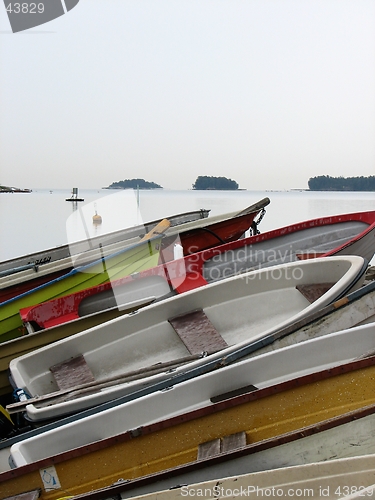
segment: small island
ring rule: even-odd
[[[231,179],[224,177],[202,176],[198,176],[195,182],[192,186],[194,190],[238,190],[239,186],[238,183]]]
[[[346,178],[342,177],[320,176],[309,178],[308,185],[310,191],[375,191],[375,176],[363,177],[350,177]]]
[[[149,182],[143,179],[127,179],[122,181],[114,182],[109,186],[105,189],[164,189],[159,185],[153,182]]]
[[[0,185],[0,193],[29,193],[33,191],[30,189],[24,189],[13,187]]]

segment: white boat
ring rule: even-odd
[[[170,369],[175,364],[174,376],[189,370],[213,369],[218,360],[224,357],[227,363],[249,354],[243,350],[256,341],[262,341],[277,331],[288,326],[320,309],[348,292],[348,288],[359,287],[363,279],[364,262],[361,257],[348,256],[317,259],[277,266],[227,279],[144,308],[135,313],[118,318],[12,360],[9,367],[14,387],[24,389],[31,397],[42,396],[50,400],[35,414],[29,405],[30,414],[40,419],[57,418],[113,399],[149,386],[170,376],[165,369],[165,362]],[[302,292],[316,290],[316,286],[325,293],[311,303]],[[74,400],[72,390],[93,388],[93,384],[102,389],[96,393],[79,392]],[[52,404],[51,393],[62,396],[65,389],[66,400]],[[328,280],[333,285],[329,289],[320,285]],[[198,358],[185,363],[187,355]],[[202,357],[202,352],[212,352],[208,357]],[[79,383],[90,385],[78,388]]]
[[[168,391],[159,397],[167,417],[181,411],[208,405],[213,394],[230,393],[250,384],[257,389],[268,387],[289,379],[342,364],[365,356],[375,354],[375,322],[321,336],[285,347],[259,354],[253,353],[241,361],[196,377],[176,385],[175,391]],[[63,395],[54,397],[38,398],[8,405],[7,409],[10,414],[21,412],[26,409],[28,416],[31,421],[41,420],[44,406],[54,404],[69,397],[69,391]],[[152,409],[155,404],[155,393],[144,396],[154,399],[148,403]],[[95,389],[97,384],[88,385],[87,389]],[[103,384],[108,391],[111,384]],[[122,411],[119,407],[109,411]],[[41,399],[39,408],[38,399]]]
[[[93,491],[87,494],[72,497],[72,500],[79,500],[84,498],[88,500],[103,500],[115,495],[121,498],[133,498],[133,500],[180,500],[184,497],[190,498],[199,497],[209,500],[234,500],[242,497],[257,499],[266,497],[309,498],[313,499],[348,500],[360,498],[375,498],[375,454],[369,454],[363,456],[351,457],[267,470],[260,472],[229,476],[228,475],[212,480],[202,480],[202,482],[187,483],[182,485],[174,478],[168,482],[174,486],[161,490],[160,483],[152,484],[148,487],[130,489],[130,485],[121,485],[121,480],[115,486]],[[141,490],[152,490],[156,488],[152,493],[144,494],[135,494]]]

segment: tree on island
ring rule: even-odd
[[[192,186],[194,190],[237,190],[239,186],[234,180],[223,177],[203,176],[198,176],[195,182]]]
[[[138,189],[136,188],[143,189],[162,189],[162,186],[159,185],[153,182],[149,182],[144,180],[145,179],[127,179],[125,180],[112,183],[109,187],[111,189]]]
[[[308,186],[310,191],[375,191],[375,176],[363,177],[350,177],[346,178],[342,177],[318,176],[309,179]]]

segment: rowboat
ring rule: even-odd
[[[253,351],[247,356],[257,355],[264,352],[307,340],[362,324],[375,321],[375,282],[371,282],[343,298],[309,315],[285,328],[279,330],[265,341],[252,344]],[[37,332],[2,343],[0,353],[0,394],[7,394],[13,392],[9,381],[8,370],[10,361],[15,358],[56,341],[92,327],[100,323],[112,319],[123,312],[130,312],[125,308],[121,311],[116,307],[103,312],[93,313],[78,319],[54,327],[50,327]],[[153,301],[154,291],[150,290],[149,298]],[[154,282],[150,282],[149,286],[153,288]],[[100,315],[100,321],[96,317]],[[134,300],[133,305],[137,308]]]
[[[176,370],[176,374],[188,367],[192,369],[212,369],[220,357],[242,356],[244,351],[252,342],[263,339],[305,317],[361,286],[367,263],[357,255],[306,260],[255,271],[214,283],[145,307],[125,316],[117,318],[12,360],[9,367],[14,387],[25,389],[31,396],[48,394],[72,385],[122,376],[129,371],[147,372],[158,363],[182,363]],[[83,409],[136,390],[168,377],[168,373],[162,372],[120,384],[111,389],[44,408],[44,418],[53,418]],[[187,355],[199,358],[184,362]],[[74,372],[74,384],[70,376]]]
[[[77,499],[98,500],[110,498],[117,494],[124,498],[137,498],[137,495],[152,492],[158,499],[157,492],[169,488],[174,488],[178,485],[210,480],[217,482],[224,476],[241,475],[249,474],[249,480],[260,480],[251,484],[262,486],[264,479],[275,481],[274,486],[278,486],[278,475],[284,473],[284,481],[288,484],[290,480],[296,480],[300,472],[300,486],[305,486],[304,473],[312,473],[311,479],[323,487],[314,494],[310,491],[309,497],[322,495],[324,485],[324,496],[328,498],[345,498],[350,491],[355,492],[355,486],[361,487],[362,493],[359,497],[367,496],[363,487],[374,484],[374,469],[369,467],[362,470],[355,469],[356,460],[365,459],[375,453],[375,448],[372,436],[375,424],[375,405],[369,405],[311,425],[245,446],[237,450],[224,451],[214,456],[206,457],[179,467],[174,467],[127,482],[123,481],[98,491],[92,490],[72,498]],[[327,488],[325,481],[330,481],[330,477],[315,477],[311,468],[320,464],[323,468],[322,473],[327,472],[326,466],[333,465],[337,460],[337,472],[342,471],[341,480],[336,489]],[[296,476],[287,477],[291,468],[295,470]],[[355,467],[353,471],[347,471],[345,463]],[[265,492],[257,489],[258,496]],[[302,496],[301,491],[295,493]]]
[[[182,471],[180,471],[180,477],[174,476],[165,481],[160,478],[166,474],[155,475],[154,483],[150,483],[151,477],[133,481],[119,481],[114,486],[71,497],[71,500],[105,500],[114,496],[136,500],[180,500],[184,497],[200,497],[206,500],[236,500],[241,497],[250,498],[271,497],[275,496],[291,498],[307,498],[318,499],[322,498],[348,500],[366,497],[372,497],[375,490],[375,454],[370,454],[362,456],[348,457],[344,458],[267,470],[260,472],[253,472],[228,476],[228,471],[224,477],[208,480],[204,476],[200,482],[186,482],[186,477],[180,482]],[[143,491],[152,491],[152,493],[144,494]],[[146,487],[148,479],[150,484]]]
[[[137,275],[137,299],[150,297],[149,290],[150,282],[154,280],[153,293],[155,300],[162,298],[165,294],[177,294],[249,270],[263,268],[272,265],[296,261],[301,257],[341,255],[359,255],[370,261],[375,251],[375,211],[315,219],[218,246],[186,257],[182,260],[174,261],[143,272]],[[75,320],[93,312],[98,312],[112,307],[118,310],[117,314],[121,315],[127,301],[131,303],[132,292],[127,295],[124,291],[129,284],[129,290],[134,287],[134,280],[130,277],[118,283],[112,282],[112,289],[100,287],[83,291],[73,296],[19,311],[28,333]],[[145,289],[142,293],[142,279],[145,279]]]
[[[33,438],[20,441],[12,446],[10,458],[15,469],[0,474],[0,481],[4,494],[8,496],[38,488],[42,488],[41,497],[51,499],[73,494],[78,494],[113,484],[120,477],[125,480],[140,477],[198,461],[221,451],[229,452],[274,439],[280,441],[285,434],[304,431],[309,427],[321,425],[326,421],[375,403],[372,381],[375,374],[375,359],[371,357],[305,376],[227,399],[220,400],[208,406],[153,423],[147,423],[147,413],[131,412],[130,406],[117,426],[127,431],[117,435],[115,428],[111,437],[103,437],[104,428],[110,428],[109,422],[96,428],[96,433],[86,420],[80,420],[81,432],[72,436],[64,426],[55,431],[44,432]],[[47,468],[56,481],[57,489],[46,491],[42,481],[43,473]],[[367,436],[367,442],[373,447],[373,440]],[[100,412],[98,416],[105,417],[106,412]]]
[[[18,267],[15,272],[4,271],[5,275],[0,278],[0,299],[3,301],[50,280],[65,274],[74,267],[82,266],[108,255],[121,251],[139,242],[139,238],[146,232],[144,226],[137,226],[136,231],[131,228],[131,236],[120,239],[116,232],[114,237],[109,237],[104,246],[100,240],[92,239],[81,242],[78,247],[73,247],[73,254],[67,257],[37,265],[33,263],[26,265],[25,269]],[[173,252],[174,243],[178,242],[183,247],[183,251],[187,254],[208,248],[221,242],[230,241],[243,235],[252,225],[256,228],[258,223],[254,219],[260,212],[264,215],[264,207],[271,203],[267,197],[239,212],[224,214],[206,219],[197,220],[176,225],[166,230],[160,254],[160,261],[165,262],[174,257]],[[162,220],[157,226],[153,226],[149,233],[161,224]]]
[[[177,385],[171,377],[171,383],[175,386],[174,390],[151,392],[142,398],[127,399],[135,401],[131,407],[133,412],[142,415],[148,406],[147,418],[155,420],[182,413],[188,408],[199,408],[208,405],[213,394],[235,394],[240,388],[244,391],[250,387],[261,389],[303,375],[345,363],[360,357],[375,353],[375,322],[373,322],[306,341],[273,351],[258,355],[190,379]],[[51,406],[79,397],[87,392],[103,390],[110,391],[112,386],[117,384],[118,380],[112,380],[107,383],[88,383],[80,388],[76,386],[55,394],[51,394],[44,398],[39,396],[17,403],[9,404],[6,408],[10,414],[26,411],[29,421],[36,422],[45,419],[45,406],[51,412]],[[124,413],[126,403],[115,405],[106,415],[106,422],[121,421],[118,416]],[[158,413],[157,418],[152,418],[153,408],[166,413]],[[138,404],[140,410],[136,410]]]
[[[224,217],[220,217],[217,221],[212,218],[209,220],[210,224],[197,223],[193,223],[189,226],[184,226],[180,228],[179,235],[180,243],[183,248],[183,255],[189,255],[214,247],[218,245],[232,242],[242,238],[249,229],[255,234],[259,232],[257,227],[265,212],[265,208],[270,202],[269,198],[265,198],[238,213]],[[173,259],[173,254],[171,251],[176,240],[176,231],[170,231],[171,235],[167,232],[163,241],[162,251],[163,261],[165,262]],[[262,216],[258,222],[254,220],[259,213]]]
[[[18,311],[24,307],[29,306],[83,289],[92,286],[125,276],[154,266],[158,263],[161,241],[161,235],[149,239],[147,238],[137,244],[86,265],[74,269],[60,277],[27,291],[0,304],[0,340],[5,341],[22,335],[22,322]]]
[[[195,276],[201,277],[208,282],[214,281],[252,269],[310,258],[337,255],[360,255],[370,262],[375,252],[375,211],[370,211],[326,217],[310,220],[288,226],[251,237],[247,242],[241,241],[209,250],[193,257],[186,268],[188,282],[189,272],[193,281]]]
[[[252,344],[253,350],[248,356],[256,355],[323,335],[361,324],[375,321],[375,282],[372,282],[343,298],[311,314],[287,327],[280,330],[266,341]],[[77,321],[73,321],[57,327],[52,327],[45,330],[3,343],[0,353],[0,394],[7,394],[13,392],[8,377],[8,367],[11,360],[22,355],[83,330],[82,325],[89,328],[98,323],[95,319],[96,314],[92,314]],[[112,309],[106,312],[99,313],[103,322],[116,317],[118,310]]]

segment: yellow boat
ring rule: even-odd
[[[25,448],[26,439],[22,444],[27,464],[0,474],[0,490],[5,498],[34,490],[40,492],[40,498],[44,500],[58,499],[64,496],[75,495],[110,486],[121,478],[130,480],[194,462],[220,450],[231,450],[285,434],[375,403],[374,381],[375,377],[375,357],[369,357],[262,389],[234,396],[230,393],[216,396],[213,403],[209,406],[125,432],[119,435],[34,462],[32,460],[32,450]],[[39,444],[48,448],[48,432],[43,434],[43,441]]]

